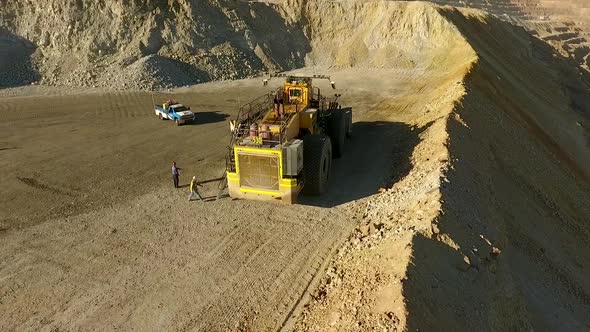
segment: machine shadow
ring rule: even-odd
[[[422,130],[399,122],[376,121],[378,122],[358,122],[353,124],[353,137],[346,142],[344,155],[339,159],[333,159],[332,172],[328,191],[320,196],[300,195],[299,204],[323,207],[331,207],[364,198],[377,193],[380,188],[391,187],[393,183],[407,175],[411,168],[411,156],[414,148],[420,141],[419,135]]]

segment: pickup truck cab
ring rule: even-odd
[[[155,105],[155,113],[162,121],[167,119],[172,120],[179,126],[188,122],[191,122],[195,120],[195,114],[190,111],[190,107],[187,107],[181,104],[172,101],[168,101],[161,105]]]

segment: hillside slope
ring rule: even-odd
[[[409,314],[408,328],[439,328],[443,325],[492,330],[531,327],[537,330],[583,330],[590,327],[590,284],[586,277],[590,271],[589,223],[590,209],[590,151],[588,131],[590,117],[587,106],[590,98],[568,93],[568,86],[580,87],[575,77],[561,71],[558,61],[548,64],[535,59],[541,51],[536,49],[529,55],[520,52],[528,39],[526,34],[498,21],[477,15],[464,15],[454,11],[442,11],[443,15],[455,23],[479,55],[479,62],[465,80],[467,93],[448,120],[450,165],[444,175],[446,184],[441,187],[441,213],[434,221],[439,233],[432,239],[418,235],[413,239],[412,260],[408,270],[409,279],[404,288]],[[460,262],[463,256],[470,265],[465,272],[440,262]],[[449,238],[458,249],[439,247],[437,239]],[[427,290],[432,284],[427,275],[436,275],[442,285],[435,290]],[[462,315],[441,322],[437,317],[453,317],[459,311]],[[578,103],[584,103],[584,108],[571,107]]]
[[[318,47],[315,29],[319,20],[326,19],[334,23],[334,40],[325,42],[331,46],[356,43],[340,33],[349,30],[347,21],[336,22],[342,13],[334,12],[335,17],[320,15],[324,1],[287,0],[276,2],[250,2],[223,0],[188,0],[172,1],[156,0],[123,2],[112,0],[93,2],[59,0],[39,1],[3,1],[0,13],[0,64],[7,64],[0,67],[0,87],[25,85],[30,83],[74,87],[101,87],[119,89],[147,89],[183,86],[207,81],[242,78],[256,75],[269,70],[287,70],[315,64],[347,64],[342,60],[313,56]],[[501,17],[525,26],[550,42],[573,62],[588,71],[588,31],[583,31],[583,17],[566,5],[535,1],[469,1],[435,0],[436,3],[481,8]],[[352,52],[349,57],[360,57],[368,50],[362,47]],[[538,14],[546,12],[549,19],[539,20]],[[571,1],[572,6],[581,6],[582,1]],[[386,28],[375,22],[371,27]],[[385,53],[370,55],[378,58]],[[377,23],[384,20],[376,17]]]
[[[590,15],[590,1],[584,0],[564,0],[558,1],[548,0],[430,0],[438,4],[460,7],[481,9],[501,19],[524,27],[535,35],[551,44],[574,65],[579,67],[586,76],[590,73]]]
[[[112,88],[144,88],[186,85],[212,80],[241,78],[256,74],[265,69],[288,69],[303,66],[305,54],[311,50],[300,26],[288,25],[268,4],[231,1],[185,0],[171,2],[158,0],[120,2],[113,0],[94,2],[52,0],[47,2],[13,1],[3,2],[0,14],[0,41],[27,45],[31,55],[30,70],[40,72],[42,85],[102,86]],[[17,71],[10,71],[11,81],[4,80],[0,85],[29,83],[39,77],[20,77]]]
[[[400,179],[394,172],[394,185],[369,201],[358,212],[359,226],[328,268],[327,276],[296,324],[297,330],[365,330],[375,328],[418,330],[559,330],[583,330],[590,327],[590,285],[586,277],[590,271],[589,221],[590,211],[590,138],[589,87],[581,81],[576,70],[550,46],[528,34],[525,30],[478,11],[441,7],[434,13],[420,13],[425,18],[421,28],[430,31],[440,20],[452,25],[453,40],[463,41],[476,56],[470,58],[468,49],[446,66],[460,83],[458,93],[456,84],[436,83],[455,102],[430,109],[431,120],[417,113],[411,121],[417,126],[421,141],[412,151],[412,169]],[[428,66],[432,74],[438,66],[434,61]],[[441,45],[441,52],[452,52],[455,46],[448,50]],[[392,107],[388,111],[396,114],[400,110]],[[403,12],[409,8],[397,7]]]

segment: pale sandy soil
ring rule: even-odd
[[[354,223],[351,207],[386,185],[391,168],[392,152],[412,143],[410,126],[382,113],[380,104],[386,94],[405,95],[414,79],[392,71],[385,80],[355,70],[334,73],[345,103],[355,109],[354,139],[350,143],[345,157],[335,163],[332,187],[326,195],[318,198],[302,197],[302,205],[290,206],[231,200],[225,197],[216,201],[218,178],[222,174],[228,135],[227,116],[235,114],[237,102],[266,91],[259,79],[209,84],[183,89],[167,95],[191,105],[199,120],[193,125],[177,127],[170,122],[158,120],[150,109],[151,95],[139,92],[54,95],[54,91],[37,89],[35,96],[4,97],[2,105],[2,219],[1,278],[3,329],[31,328],[98,328],[233,329],[237,326],[271,330],[282,326],[320,272],[330,256],[351,231]],[[169,173],[172,159],[183,169],[181,181],[185,186],[192,173],[205,182],[203,192],[209,202],[186,202],[187,189],[173,190]],[[368,85],[379,86],[385,82],[389,91],[364,92]],[[408,121],[410,114],[401,112],[398,119]],[[362,75],[364,84],[355,83]]]
[[[291,206],[213,198],[223,169],[228,135],[228,119],[236,114],[237,105],[267,91],[258,79],[209,83],[154,95],[155,100],[173,97],[197,110],[198,122],[181,128],[157,119],[151,110],[153,97],[147,92],[65,91],[35,87],[0,90],[0,297],[0,330],[99,330],[110,329],[205,330],[307,330],[311,331],[422,330],[582,330],[590,328],[589,237],[589,90],[566,61],[545,44],[518,28],[476,12],[441,9],[420,3],[366,2],[309,2],[306,7],[313,15],[308,16],[312,51],[306,57],[317,66],[300,71],[332,74],[344,104],[354,107],[354,134],[342,159],[335,161],[330,191],[320,198],[303,197],[300,205]],[[184,186],[192,174],[202,181],[207,202],[186,202],[187,189],[173,189],[168,168],[173,159],[183,168],[181,181]]]

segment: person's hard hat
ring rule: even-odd
[[[196,178],[196,176],[193,176],[192,179],[195,180]]]

